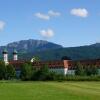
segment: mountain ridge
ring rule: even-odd
[[[15,48],[18,51],[19,59],[30,59],[34,56],[38,56],[41,60],[62,60],[60,59],[64,56],[67,56],[72,59],[75,60],[91,59],[100,59],[100,43],[97,43],[89,45],[82,46],[72,47],[64,47],[58,44],[42,40],[39,40],[30,39],[26,40],[23,40],[15,42],[10,43],[5,46],[0,46],[0,53],[3,53],[2,52],[5,47],[6,49],[7,47],[7,49],[9,53],[10,58],[12,58],[12,53]],[[2,54],[0,54],[1,56]]]
[[[53,49],[64,48],[62,46],[54,43],[43,40],[27,39],[29,40],[22,40],[14,42],[8,43],[8,44],[4,46],[0,46],[0,54],[2,52],[5,47],[7,49],[9,53],[12,53],[15,48],[18,52],[22,53],[23,52],[29,53],[27,52],[33,52],[40,51],[41,49],[41,51],[49,49]]]

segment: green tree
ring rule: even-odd
[[[47,80],[49,73],[48,65],[45,65],[40,68],[41,69],[36,70],[33,76],[33,80]]]
[[[45,65],[41,67],[40,72],[40,80],[47,80],[49,73],[48,65]]]
[[[93,75],[97,75],[98,74],[98,70],[97,66],[93,65],[85,67],[85,71],[87,76]]]
[[[26,63],[21,66],[21,71],[20,78],[25,81],[30,80],[31,80],[33,72],[33,68],[32,68],[31,64],[28,64]]]
[[[98,73],[98,68],[95,64],[93,67],[92,65],[92,75],[97,75]]]
[[[77,62],[79,63],[76,63],[75,68],[76,66],[75,74],[78,75],[82,76],[85,75],[85,71],[84,67],[81,63]]]
[[[5,63],[2,61],[0,61],[0,80],[5,79],[6,69]]]
[[[14,79],[16,75],[16,72],[14,67],[12,67],[14,66],[10,64],[6,66],[6,79]]]

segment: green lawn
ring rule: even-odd
[[[0,100],[100,100],[100,82],[0,82]]]

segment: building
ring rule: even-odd
[[[90,66],[94,65],[95,67],[95,64],[98,68],[100,74],[100,59],[90,60],[79,60],[81,61],[77,60],[79,61],[74,61],[68,58],[68,57],[64,57],[59,61],[37,61],[39,62],[33,61],[32,63],[33,67],[38,69],[44,66],[44,65],[48,65],[50,71],[52,71],[66,75],[67,74],[73,74],[74,76],[75,72],[76,66],[75,67],[76,63],[80,62],[81,64],[86,66],[86,67],[90,65]],[[8,58],[8,53],[6,49],[4,49],[3,54],[5,64],[11,64],[15,67],[16,71],[16,73],[20,73],[20,68],[23,63],[28,62],[24,60],[18,60],[18,54],[16,50],[14,50],[12,54],[13,54],[13,60],[9,61]]]

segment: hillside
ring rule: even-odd
[[[40,52],[31,53],[23,55],[24,59],[26,57],[27,58],[31,58],[33,55],[38,56],[40,56],[38,57],[42,60],[60,60],[63,56],[67,56],[72,59],[75,60],[91,59],[100,59],[100,47],[90,46],[80,46],[82,47],[77,47],[63,48],[58,49],[54,50],[48,50]]]
[[[22,59],[23,57],[23,55],[26,54],[33,53],[41,51],[42,53],[42,51],[51,50],[62,48],[62,46],[54,43],[42,40],[38,40],[31,39],[27,40],[23,40],[15,42],[10,43],[5,46],[0,46],[0,57],[1,57],[3,49],[6,48],[8,51],[10,56],[15,48],[19,53],[19,56],[20,54]]]
[[[86,46],[75,47],[63,48],[56,49],[54,50],[55,49],[51,50],[50,49],[48,50],[43,51],[31,52],[27,53],[29,54],[25,53],[24,55],[19,55],[21,59],[25,58],[29,59],[33,57],[34,56],[32,55],[37,56],[42,60],[62,60],[60,59],[64,56],[67,56],[72,59],[75,60],[91,59],[100,59],[100,43],[95,43],[97,44],[94,44]]]
[[[75,60],[90,59],[100,59],[100,43],[93,44],[91,45],[76,47],[63,48],[63,46],[53,43],[47,41],[39,40],[34,40],[31,39],[27,40],[22,40],[17,42],[9,43],[9,44],[5,46],[1,46],[0,49],[0,54],[4,48],[8,48],[7,49],[9,53],[9,57],[12,58],[12,55],[11,54],[14,48],[19,52],[19,59],[30,59],[34,56],[38,56],[41,60],[60,60],[63,56],[67,56],[72,59]]]

